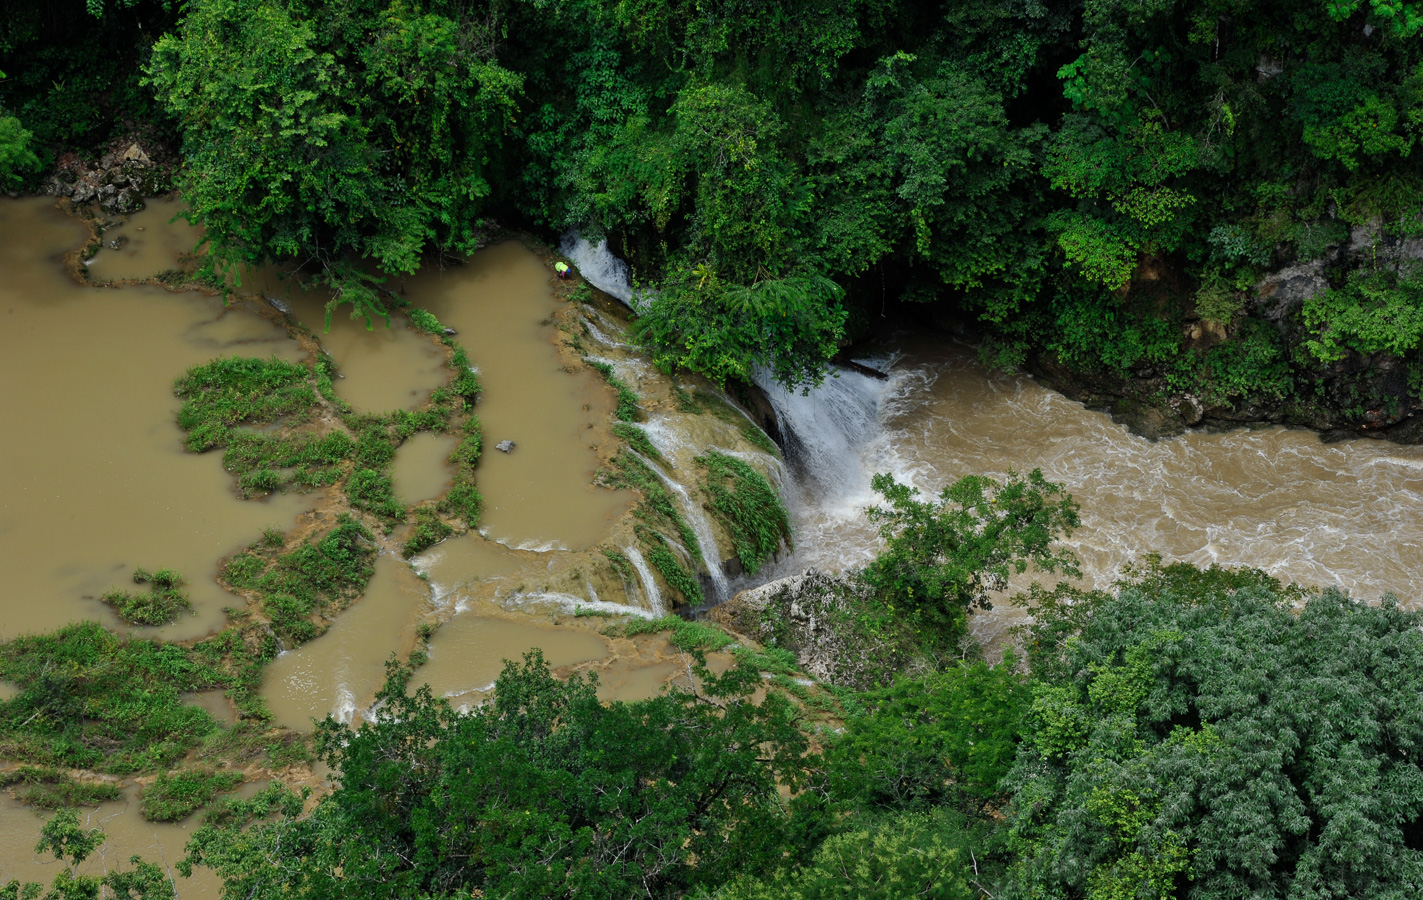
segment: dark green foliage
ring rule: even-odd
[[[174,393],[184,402],[178,414],[178,425],[188,433],[186,445],[191,452],[202,452],[226,444],[232,427],[239,424],[267,424],[285,416],[299,416],[314,404],[316,397],[310,382],[310,374],[305,367],[273,358],[265,361],[251,358],[223,358],[191,369],[174,383]]]
[[[439,518],[433,509],[422,507],[415,511],[414,529],[402,548],[402,555],[408,559],[433,546],[452,534],[454,529]]]
[[[445,342],[453,349],[449,365],[458,373],[449,390],[455,395],[463,398],[471,404],[475,401],[482,388],[477,375],[473,370],[467,352],[464,347],[446,337]]]
[[[23,766],[0,775],[0,786],[20,786],[17,795],[21,802],[40,808],[52,810],[68,807],[87,806],[115,800],[123,795],[118,783],[80,781],[56,769],[30,766]]]
[[[156,641],[119,637],[95,623],[74,624],[48,635],[21,637],[0,646],[0,677],[21,689],[13,699],[0,703],[0,755],[45,766],[84,768],[119,775],[159,770],[172,765],[218,727],[204,710],[181,702],[179,693],[227,686],[228,677],[220,667],[179,646]]]
[[[715,893],[716,900],[835,900],[854,897],[869,900],[900,900],[923,897],[945,900],[979,900],[983,895],[974,883],[982,879],[990,880],[991,858],[985,852],[985,827],[949,810],[943,809],[869,820],[857,820],[844,832],[830,836],[819,846],[808,865],[782,871],[771,879],[738,878]]]
[[[644,417],[638,405],[638,398],[635,392],[617,377],[611,364],[603,361],[585,358],[585,362],[600,373],[617,394],[618,402],[614,415],[617,420],[628,423],[639,421]]]
[[[297,258],[315,266],[317,278],[335,289],[328,313],[344,302],[367,321],[388,315],[372,279],[348,260],[356,256],[374,258],[385,271],[412,273],[426,249],[471,253],[477,245],[490,158],[504,140],[523,78],[501,67],[493,56],[501,32],[496,19],[459,4],[439,2],[413,7],[364,2],[328,9],[286,0],[266,0],[256,6],[236,0],[197,0],[188,4],[181,28],[157,41],[147,71],[158,98],[181,124],[189,172],[182,185],[192,220],[205,228],[214,261],[227,265]]]
[[[223,819],[241,824],[256,816],[284,813],[247,828],[205,826],[195,833],[184,865],[207,864],[226,880],[228,892],[257,900],[295,894],[389,897],[482,892],[487,896],[609,898],[682,896],[701,886],[716,886],[735,874],[761,874],[778,865],[795,825],[775,787],[801,784],[806,740],[794,727],[792,708],[774,695],[755,705],[748,698],[762,681],[754,671],[735,669],[720,678],[703,673],[706,701],[678,691],[635,704],[599,703],[593,685],[576,675],[565,682],[554,679],[537,650],[521,665],[509,663],[497,682],[494,701],[459,716],[425,687],[410,690],[408,670],[392,667],[380,722],[354,731],[329,719],[317,729],[323,757],[339,774],[338,786],[308,817],[296,818],[301,802],[270,792],[259,800],[231,802]]]
[[[1344,357],[1349,349],[1367,354],[1386,351],[1397,356],[1408,354],[1423,346],[1423,269],[1416,265],[1401,271],[1386,269],[1353,272],[1345,288],[1328,290],[1305,301],[1303,313],[1304,322],[1315,335],[1305,345],[1312,355],[1324,362],[1332,362]]]
[[[243,777],[240,772],[205,769],[184,769],[159,775],[155,782],[144,789],[141,800],[141,812],[146,820],[156,822],[174,822],[182,820],[200,808],[209,804],[220,794],[234,789],[242,783]]]
[[[846,718],[843,732],[828,742],[826,768],[831,796],[855,809],[888,811],[949,805],[977,814],[1000,801],[999,784],[1012,765],[1022,726],[1033,696],[1025,678],[1014,672],[1012,659],[992,669],[983,663],[963,663],[914,679],[900,678],[891,685],[856,697],[863,712]]]
[[[793,546],[789,516],[777,490],[757,471],[744,461],[715,451],[696,458],[697,463],[707,470],[705,489],[713,512],[731,535],[736,553],[748,575],[754,575],[764,563],[776,554],[783,540],[788,548]]]
[[[353,507],[368,511],[382,518],[391,520],[403,518],[405,514],[404,508],[394,496],[393,485],[389,477],[379,472],[369,469],[357,469],[350,477],[346,486],[346,492]]]
[[[1025,742],[1007,786],[1013,790],[1012,842],[1019,857],[1013,876],[1024,896],[1163,896],[1172,891],[1184,898],[1306,895],[1408,897],[1423,874],[1423,852],[1416,847],[1416,827],[1423,815],[1423,772],[1411,747],[1423,738],[1423,704],[1415,687],[1423,673],[1423,620],[1386,597],[1380,606],[1365,606],[1332,590],[1300,600],[1262,573],[1191,572],[1189,567],[1152,565],[1110,597],[1100,597],[1083,612],[1046,608],[1037,613],[1047,630],[1034,635],[1044,657]],[[1062,611],[1075,620],[1065,633]]]
[[[229,431],[224,457],[224,468],[238,476],[238,485],[244,497],[291,487],[308,488],[333,484],[345,473],[342,464],[352,452],[355,445],[344,431],[334,431],[322,436],[307,433],[275,434],[234,429]]]
[[[113,607],[115,611],[124,621],[137,625],[158,626],[172,623],[182,612],[192,612],[192,604],[182,586],[184,581],[181,575],[168,569],[161,569],[152,574],[140,568],[133,571],[134,584],[152,584],[146,593],[117,590],[111,590],[102,595],[101,599]]]
[[[936,629],[937,637],[951,646],[965,632],[967,612],[975,608],[989,608],[988,592],[1004,589],[1011,574],[1024,572],[1030,564],[1041,571],[1078,575],[1075,554],[1055,543],[1078,527],[1077,505],[1059,484],[1047,481],[1037,469],[1024,477],[1012,472],[1003,486],[984,476],[968,476],[943,489],[935,501],[919,501],[917,491],[883,474],[873,476],[872,485],[888,502],[888,507],[874,507],[867,511],[887,545],[862,574],[892,611],[921,616]]]

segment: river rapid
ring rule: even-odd
[[[1342,587],[1367,600],[1393,590],[1409,605],[1423,569],[1423,450],[1361,440],[1324,445],[1311,433],[1279,429],[1195,434],[1153,444],[1022,376],[993,375],[977,365],[972,349],[921,336],[896,339],[861,361],[885,377],[845,370],[804,394],[763,382],[787,446],[773,455],[746,438],[747,417],[704,382],[668,379],[627,344],[626,310],[601,294],[590,304],[566,303],[544,257],[516,242],[504,242],[456,265],[392,282],[392,289],[455,328],[485,386],[477,411],[484,425],[487,455],[476,476],[487,503],[481,530],[452,537],[407,563],[398,554],[404,530],[381,536],[374,577],[366,592],[324,635],[280,656],[265,672],[262,691],[279,724],[298,731],[330,713],[349,723],[369,719],[388,657],[406,658],[433,629],[419,678],[460,707],[485,700],[503,661],[539,647],[560,674],[597,673],[604,699],[649,697],[686,673],[686,664],[661,635],[618,636],[577,610],[647,617],[671,607],[672,591],[637,550],[634,492],[598,486],[599,475],[622,445],[609,428],[616,397],[587,360],[603,365],[638,395],[655,460],[646,460],[706,552],[696,564],[708,602],[807,567],[836,571],[862,564],[874,554],[878,538],[864,518],[871,474],[884,471],[931,492],[963,475],[1038,469],[1066,485],[1082,506],[1083,527],[1072,536],[1088,585],[1107,586],[1125,563],[1151,552],[1196,563],[1257,566],[1289,581]],[[309,533],[343,502],[331,489],[241,501],[217,454],[185,454],[170,385],[186,368],[224,354],[312,361],[323,351],[339,365],[336,393],[360,412],[413,408],[448,376],[439,344],[397,315],[389,328],[338,318],[325,330],[324,294],[298,292],[273,269],[246,273],[232,300],[163,288],[153,276],[191,266],[196,235],[163,202],[111,226],[104,238],[127,237],[84,261],[70,255],[90,237],[83,225],[38,200],[0,201],[0,413],[5,424],[0,491],[0,640],[88,618],[125,628],[96,597],[138,566],[176,568],[188,577],[197,614],[138,634],[189,641],[222,627],[225,607],[243,603],[217,582],[218,565],[268,528]],[[780,487],[793,516],[796,547],[752,577],[730,564],[730,540],[704,507],[694,458],[710,448],[746,459]],[[123,800],[83,811],[111,835],[96,871],[135,852],[172,864],[196,821],[155,827],[136,813],[141,784],[127,783]],[[449,486],[452,438],[421,434],[398,449],[393,471],[396,493],[406,505],[435,498]],[[52,879],[55,867],[30,853],[43,818],[0,794],[0,879]],[[625,268],[605,250],[570,236],[561,249],[592,283],[623,301],[634,301]],[[1003,603],[973,619],[975,634],[992,650],[1023,612]],[[177,882],[182,898],[217,896],[213,878]],[[233,712],[222,696],[190,697],[222,720]],[[678,401],[688,390],[703,398],[701,413]],[[517,442],[511,455],[491,451],[504,438]]]

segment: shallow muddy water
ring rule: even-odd
[[[404,660],[415,643],[415,624],[430,608],[428,587],[399,558],[384,554],[375,562],[375,572],[364,595],[344,612],[324,635],[278,657],[264,672],[262,693],[279,724],[301,731],[310,731],[313,719],[322,720],[329,714],[346,723],[357,722],[384,681],[386,660],[393,654]]]
[[[602,660],[610,654],[606,639],[588,631],[537,624],[531,621],[488,617],[468,612],[454,617],[436,633],[430,644],[430,661],[418,671],[416,678],[429,684],[436,695],[448,698],[457,706],[478,703],[491,688],[507,660],[519,662],[524,654],[536,648],[541,649],[550,667],[555,669],[585,662]]]
[[[374,413],[414,408],[427,399],[430,392],[451,379],[442,351],[428,336],[415,331],[403,317],[393,315],[389,324],[377,317],[368,326],[364,318],[352,319],[349,305],[335,309],[327,331],[325,306],[332,294],[322,286],[303,291],[277,267],[270,266],[260,270],[244,272],[239,291],[274,299],[317,338],[339,368],[334,383],[336,394],[359,411]]]
[[[184,452],[171,383],[189,367],[225,354],[301,359],[299,348],[274,325],[240,308],[225,308],[219,299],[149,287],[99,288],[76,285],[61,268],[59,255],[79,244],[83,232],[40,200],[0,201],[0,362],[0,418],[6,433],[0,455],[0,582],[13,600],[0,606],[0,638],[55,628],[75,620],[97,618],[116,628],[118,621],[96,598],[108,588],[130,588],[133,568],[172,568],[185,576],[196,613],[162,630],[168,636],[199,635],[222,625],[221,608],[237,601],[213,581],[217,560],[256,538],[265,526],[288,529],[313,498],[289,495],[262,501],[239,501],[218,454],[196,455]]]
[[[919,341],[902,342],[885,382],[849,372],[806,399],[771,390],[782,419],[795,433],[797,553],[777,567],[784,574],[812,565],[829,571],[864,563],[873,555],[878,541],[862,510],[878,498],[869,488],[869,475],[882,471],[934,493],[961,476],[1042,469],[1046,477],[1064,484],[1080,504],[1083,524],[1069,542],[1081,556],[1086,585],[1108,587],[1124,565],[1154,550],[1170,561],[1258,567],[1286,581],[1323,587],[1336,585],[1369,602],[1392,590],[1408,605],[1420,605],[1416,586],[1423,583],[1423,449],[1361,439],[1325,445],[1311,432],[1276,428],[1215,434],[1191,433],[1154,444],[1023,376],[992,376],[978,365],[971,349]],[[1002,604],[974,623],[979,638],[991,642],[1021,613]]]
[[[97,280],[142,279],[182,267],[182,257],[193,254],[202,234],[184,219],[169,221],[183,208],[180,200],[155,198],[148,201],[145,209],[131,215],[121,224],[106,230],[103,235],[104,245],[87,263],[90,279]]]
[[[458,443],[454,436],[428,433],[415,434],[398,448],[394,461],[392,478],[396,497],[407,506],[438,497],[444,493],[451,480],[453,471],[447,459]]]
[[[198,867],[191,878],[181,877],[175,868],[190,834],[200,823],[200,816],[192,816],[183,822],[168,824],[149,823],[140,816],[138,788],[129,787],[121,800],[79,808],[80,825],[86,829],[100,827],[108,838],[78,870],[81,875],[102,875],[110,870],[131,871],[130,857],[137,855],[161,867],[174,881],[179,900],[215,900],[220,896],[221,882],[211,870]],[[0,800],[0,885],[12,879],[41,882],[46,887],[64,868],[50,853],[40,857],[34,853],[40,828],[53,814],[32,809],[4,795]]]
[[[415,306],[426,308],[458,333],[456,338],[467,350],[485,388],[476,411],[483,425],[484,453],[477,480],[486,503],[482,530],[491,538],[512,547],[530,549],[582,549],[597,543],[613,521],[630,506],[630,494],[593,487],[592,480],[599,463],[592,434],[597,422],[605,422],[612,409],[611,393],[589,371],[566,372],[554,344],[550,318],[559,303],[550,292],[550,269],[519,243],[508,242],[477,252],[466,265],[424,271],[401,282],[397,290]],[[505,439],[516,442],[512,453],[498,452],[494,446]]]

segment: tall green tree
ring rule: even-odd
[[[1417,755],[1423,740],[1423,702],[1415,687],[1423,673],[1423,619],[1387,596],[1379,607],[1358,603],[1333,590],[1310,596],[1299,610],[1292,605],[1300,596],[1259,573],[1202,572],[1184,566],[1150,567],[1116,593],[1043,608],[1033,642],[1040,654],[1029,734],[1007,783],[1013,792],[1014,897],[1070,898],[1171,897],[1193,900],[1251,896],[1400,898],[1415,896],[1423,885],[1423,771]]]
[[[233,819],[195,832],[186,865],[207,864],[224,878],[229,899],[296,896],[433,897],[482,891],[484,895],[514,898],[679,897],[700,885],[718,885],[738,871],[764,871],[780,863],[792,825],[777,787],[801,784],[807,740],[795,727],[792,706],[772,694],[756,705],[747,698],[762,682],[756,671],[737,668],[718,678],[702,670],[705,694],[672,693],[638,703],[602,705],[590,683],[575,675],[565,683],[554,678],[537,650],[503,670],[490,702],[462,715],[424,687],[409,692],[410,671],[394,666],[379,698],[381,719],[354,730],[328,719],[317,731],[321,753],[337,774],[338,787],[305,818],[279,817],[239,830],[244,817],[297,811],[301,803],[274,796],[233,808]]]
[[[178,32],[161,38],[147,70],[158,96],[181,123],[187,167],[182,187],[192,222],[204,227],[213,260],[222,267],[278,261],[294,263],[298,271],[335,289],[332,306],[347,303],[368,322],[385,312],[369,268],[412,273],[428,251],[473,252],[490,184],[486,174],[515,115],[522,79],[494,59],[501,25],[497,7],[433,0],[371,0],[334,6],[303,0],[194,0]]]

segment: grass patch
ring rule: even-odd
[[[455,449],[448,457],[448,461],[460,469],[472,472],[478,465],[482,456],[482,426],[477,416],[471,416],[465,423],[462,429],[464,433]]]
[[[449,388],[451,393],[464,399],[472,405],[482,389],[477,375],[474,371],[466,350],[463,346],[447,338],[445,343],[452,348],[452,355],[449,365],[457,371],[457,376]]]
[[[333,617],[363,592],[372,575],[375,552],[374,537],[359,521],[348,515],[342,515],[336,526],[318,541],[307,543],[271,561],[249,550],[230,559],[223,571],[226,580],[234,587],[259,592],[263,610],[270,621],[273,630],[288,648],[303,644],[320,633],[312,616]]]
[[[780,458],[780,449],[769,436],[743,413],[719,396],[704,390],[687,391],[674,386],[674,394],[679,410],[696,414],[711,414],[725,422],[736,426],[746,441],[769,455]]]
[[[369,512],[386,520],[394,520],[403,518],[406,510],[395,497],[391,479],[386,475],[372,469],[358,469],[350,477],[346,486],[346,492],[352,506]]]
[[[342,463],[351,455],[354,445],[350,437],[339,430],[320,436],[305,434],[271,434],[234,429],[229,431],[224,457],[224,468],[238,476],[239,488],[245,497],[291,487],[308,488],[333,484],[343,475]]]
[[[186,448],[193,452],[202,452],[226,444],[230,429],[240,424],[266,424],[283,417],[303,414],[317,401],[310,374],[304,366],[275,359],[239,358],[219,359],[190,369],[174,383],[174,394],[184,401],[178,415],[178,424],[187,433]]]
[[[735,643],[735,639],[720,629],[704,622],[684,619],[677,616],[665,616],[655,619],[636,619],[628,621],[621,630],[621,635],[629,637],[640,634],[667,632],[669,643],[676,648],[686,651],[720,651]]]
[[[16,795],[20,802],[48,810],[80,806],[87,806],[119,799],[123,795],[118,785],[113,783],[81,781],[59,770],[43,767],[23,766],[17,769],[0,774],[0,786],[17,788]]]
[[[683,566],[661,535],[643,525],[638,524],[635,529],[647,552],[646,556],[649,563],[661,573],[668,586],[681,593],[686,602],[694,605],[702,603],[704,599],[700,584],[693,573]]]
[[[423,308],[413,307],[406,310],[407,315],[414,326],[425,333],[435,335],[443,335],[446,329],[436,316]]]
[[[636,422],[643,418],[636,393],[625,383],[618,379],[611,364],[584,356],[585,362],[603,375],[604,379],[617,392],[618,402],[614,414],[615,418],[623,422]]]
[[[777,491],[764,476],[744,461],[715,451],[696,458],[696,462],[707,470],[705,488],[713,513],[726,528],[732,538],[735,551],[747,573],[752,575],[778,551],[782,540],[792,547],[789,515]]]
[[[138,567],[132,577],[135,584],[151,586],[147,592],[111,590],[101,595],[101,600],[111,606],[121,619],[131,624],[147,626],[157,626],[171,624],[181,613],[194,611],[191,602],[182,587],[184,580],[180,574],[168,569],[161,569],[153,573]]]
[[[450,536],[455,530],[439,518],[434,510],[426,507],[416,509],[414,530],[402,549],[403,558],[409,559]]]
[[[613,550],[604,549],[602,552],[619,576],[626,581],[636,581],[635,571],[631,563],[623,554]]]
[[[696,536],[679,511],[673,497],[656,473],[646,464],[624,450],[612,459],[610,468],[600,473],[600,481],[610,487],[625,487],[635,489],[643,495],[644,500],[637,511],[638,517],[649,523],[661,522],[671,526],[677,533],[683,544],[694,557],[700,557],[701,550]]]
[[[782,648],[768,647],[759,651],[742,645],[732,649],[732,655],[738,662],[752,666],[765,673],[790,677],[804,677],[798,666],[795,654]]]
[[[219,727],[205,710],[182,703],[180,693],[227,687],[231,680],[223,668],[178,645],[115,635],[93,621],[71,625],[47,635],[21,637],[0,645],[0,677],[19,685],[19,695],[0,703],[0,756],[47,766],[81,768],[117,775],[167,769]]]
[[[244,781],[241,772],[204,769],[188,769],[158,776],[156,782],[143,789],[140,806],[143,817],[151,822],[177,822],[210,803],[220,794],[233,790]]]
[[[643,429],[625,422],[618,422],[613,425],[613,432],[633,449],[645,456],[658,461],[663,461],[662,455]]]

